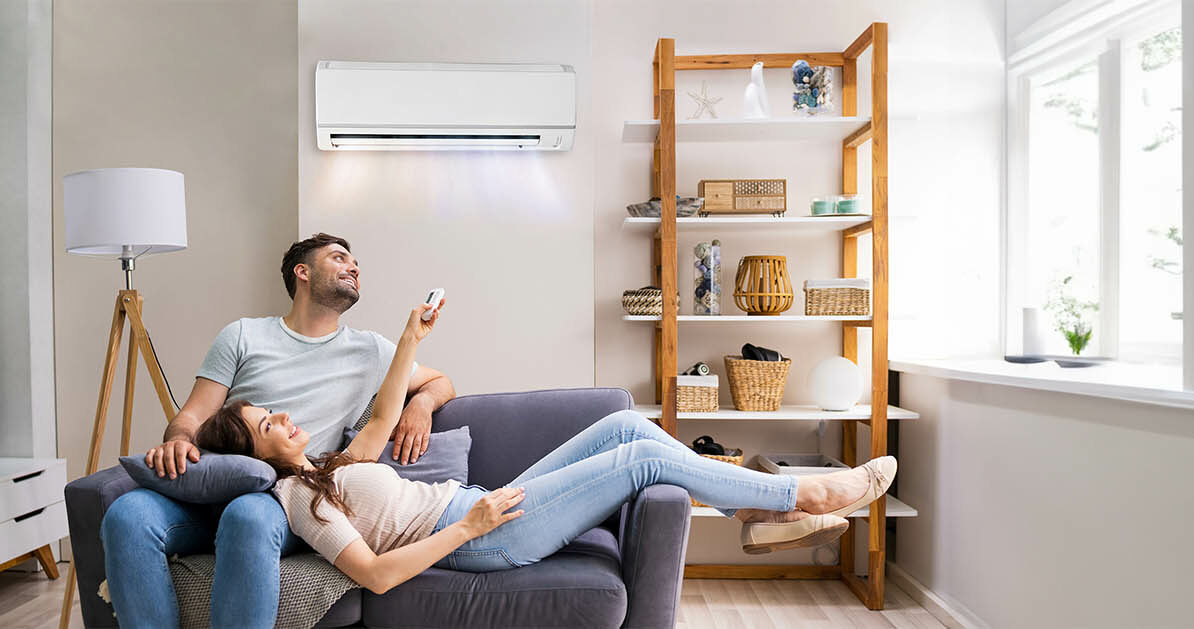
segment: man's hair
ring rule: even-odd
[[[343,238],[320,232],[307,239],[295,242],[291,245],[284,255],[282,260],[281,271],[285,287],[292,301],[296,291],[296,278],[294,272],[294,267],[299,264],[310,264],[310,255],[313,251],[332,244],[338,244],[344,247],[347,251],[352,252],[349,243]]]

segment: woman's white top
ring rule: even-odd
[[[362,463],[346,465],[334,471],[332,477],[341,498],[353,513],[350,517],[324,499],[316,511],[328,522],[321,522],[312,515],[310,505],[315,492],[292,476],[277,482],[273,490],[283,506],[292,530],[332,564],[344,548],[357,539],[363,539],[374,552],[379,554],[429,537],[461,483],[453,479],[433,484],[402,479],[394,469],[384,463]]]

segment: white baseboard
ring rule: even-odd
[[[894,563],[888,562],[886,572],[887,580],[901,589],[940,622],[951,629],[990,629],[990,626],[966,607],[952,598],[935,593]]]

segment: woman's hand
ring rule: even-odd
[[[429,310],[433,309],[433,305],[425,303],[415,307],[411,312],[406,325],[404,333],[408,335],[417,342],[421,341],[433,328],[443,307],[446,303],[446,299],[441,299],[438,310],[426,321],[422,321],[422,315]]]
[[[513,488],[505,487],[488,493],[477,501],[461,521],[466,530],[471,538],[481,537],[504,523],[521,516],[525,512],[521,509],[510,513],[503,513],[525,499],[525,490],[521,488]]]

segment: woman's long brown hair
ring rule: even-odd
[[[276,471],[279,480],[293,476],[315,493],[310,505],[312,516],[317,520],[325,523],[329,521],[317,513],[318,507],[324,500],[347,515],[353,514],[342,499],[333,480],[333,473],[339,468],[359,461],[346,452],[327,452],[318,457],[307,457],[317,469],[308,471],[289,462],[256,456],[254,448],[254,435],[242,415],[243,408],[252,405],[246,400],[236,400],[227,403],[201,425],[195,436],[194,443],[199,447],[217,453],[242,455],[257,458],[267,463]]]

